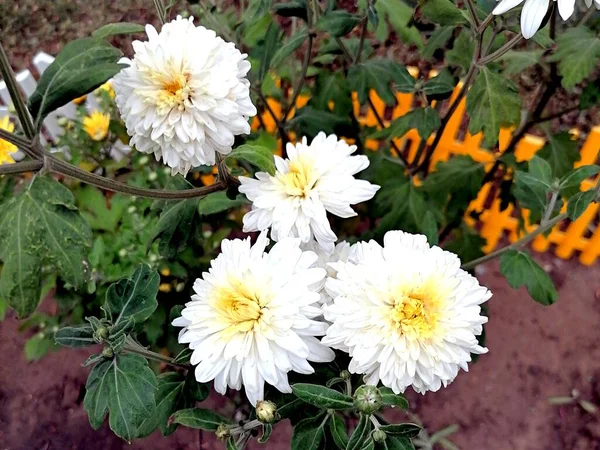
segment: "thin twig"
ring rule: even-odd
[[[284,116],[282,120],[284,125],[287,120],[290,113],[295,107],[296,101],[303,87],[306,77],[308,68],[310,61],[312,51],[314,36],[313,32],[309,31],[308,40],[308,44],[302,67],[301,75],[298,81],[298,83],[294,89],[292,98],[287,108]]]
[[[39,160],[28,161],[20,162],[12,164],[4,164],[0,165],[0,175],[16,174],[28,172],[35,172],[40,170],[44,165],[43,161]]]
[[[360,61],[363,50],[367,32],[368,28],[368,18],[366,15],[363,19],[362,28],[359,44],[358,50],[356,55],[354,59],[354,64],[358,64]]]
[[[169,365],[187,370],[188,370],[192,367],[187,364],[183,364],[175,362],[173,358],[152,351],[147,349],[136,342],[132,338],[128,336],[124,347],[124,351],[137,354],[146,358],[149,359],[164,363]]]
[[[542,219],[540,225],[545,225],[550,219],[554,211],[559,194],[558,192],[553,192],[550,201],[547,206]]]
[[[519,33],[508,42],[494,52],[484,57],[480,58],[477,62],[478,65],[482,66],[497,59],[506,53],[515,46],[523,40],[523,37],[521,33]]]
[[[475,7],[472,0],[466,0],[466,4],[474,26],[477,30],[480,27],[480,23],[476,13]]]

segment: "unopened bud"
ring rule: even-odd
[[[378,443],[381,443],[385,441],[387,436],[385,432],[383,430],[379,429],[375,431],[374,431],[372,436],[374,441]]]
[[[256,407],[256,415],[258,420],[263,423],[271,423],[275,420],[277,411],[276,406],[273,402],[269,401],[258,401]]]
[[[349,380],[351,377],[351,375],[349,371],[347,370],[343,370],[340,374],[340,378],[342,378],[344,380]]]
[[[148,176],[148,180],[151,181],[152,181],[156,180],[158,176],[156,172],[151,172]]]
[[[222,441],[224,441],[228,439],[231,433],[230,434],[230,429],[227,425],[223,424],[220,424],[217,429],[215,433],[217,438]]]
[[[105,347],[102,352],[102,356],[106,357],[107,358],[111,358],[114,356],[114,352],[112,348],[108,347]]]
[[[109,333],[108,329],[105,327],[99,327],[94,334],[94,339],[99,343],[103,342],[108,337]]]
[[[379,410],[382,405],[382,396],[377,387],[370,385],[363,385],[357,389],[354,395],[354,405],[362,414],[371,414]]]

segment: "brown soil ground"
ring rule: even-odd
[[[457,423],[461,429],[451,438],[462,450],[600,450],[600,419],[576,406],[550,406],[548,397],[568,395],[574,388],[580,390],[582,398],[599,404],[600,348],[600,266],[583,267],[575,260],[566,262],[549,258],[543,258],[554,277],[560,288],[559,302],[550,307],[543,307],[532,301],[524,290],[512,291],[499,275],[496,264],[489,264],[479,279],[495,293],[490,302],[490,320],[486,328],[489,352],[445,390],[424,396],[409,394],[411,409],[416,412],[430,432]],[[79,365],[90,354],[89,350],[74,351],[60,350],[35,363],[25,362],[22,347],[26,336],[17,332],[17,320],[8,317],[0,326],[0,450],[114,450],[125,448],[144,450],[209,450],[223,448],[212,436],[181,428],[167,440],[157,434],[130,446],[113,435],[106,424],[97,432],[91,428],[81,404],[87,371]],[[289,449],[290,426],[284,422],[276,427],[273,437],[266,446],[254,444],[250,448]],[[214,397],[211,402],[218,408],[223,399]]]

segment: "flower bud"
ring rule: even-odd
[[[102,352],[102,356],[106,357],[107,358],[113,358],[114,354],[114,351],[109,347],[105,347]]]
[[[379,429],[375,430],[377,431],[374,431],[372,436],[374,441],[378,443],[381,443],[385,441],[387,436],[385,432],[383,430]]]
[[[382,396],[377,387],[370,385],[363,385],[357,389],[354,395],[354,406],[362,413],[367,414],[371,414],[377,411],[382,405]]]
[[[100,343],[107,339],[109,332],[107,328],[105,327],[99,327],[94,334],[94,338],[96,342]]]
[[[230,434],[230,429],[227,425],[223,424],[220,424],[217,429],[215,433],[217,438],[222,441],[224,441],[228,439],[231,433]]]
[[[256,407],[256,415],[258,420],[263,423],[271,423],[275,420],[276,416],[276,406],[273,402],[269,401],[258,401]]]
[[[351,375],[349,371],[347,370],[343,370],[340,374],[340,378],[342,378],[344,380],[349,380],[351,377]]]

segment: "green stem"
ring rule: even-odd
[[[162,25],[166,22],[166,12],[162,0],[154,0],[154,4],[157,12],[158,17]]]
[[[474,4],[473,5],[473,0],[466,0],[466,4],[472,21],[475,29],[478,29],[480,26],[479,18],[477,16]]]
[[[182,364],[174,362],[174,359],[170,357],[154,352],[143,347],[129,337],[126,338],[126,343],[124,347],[124,351],[131,353],[137,354],[146,358],[149,359],[167,364],[176,367],[188,370],[191,369],[191,365]]]
[[[12,164],[4,164],[0,165],[0,175],[16,174],[28,172],[36,172],[40,170],[44,165],[43,161],[39,160],[31,160],[33,161],[20,162]]]
[[[0,128],[0,138],[15,145],[29,156],[35,159],[39,159],[40,155],[34,150],[33,143],[17,135]]]
[[[521,33],[519,33],[508,42],[494,52],[484,57],[479,59],[477,62],[478,65],[483,66],[495,60],[505,54],[523,40],[523,37]]]
[[[532,232],[512,244],[499,249],[481,257],[466,263],[460,267],[464,270],[469,270],[480,264],[490,261],[500,256],[507,251],[519,248],[525,245],[539,235],[552,228],[558,223],[567,218],[568,216],[566,212],[564,212],[547,221],[545,224],[539,226]]]
[[[541,225],[543,225],[547,223],[550,219],[552,215],[555,208],[556,204],[559,194],[558,192],[553,192],[550,201],[545,210],[544,215],[541,221]]]

